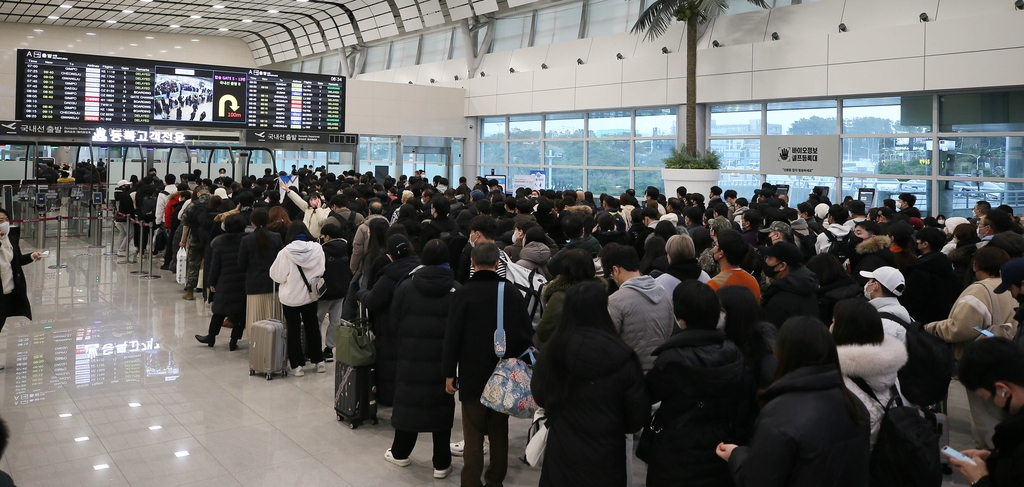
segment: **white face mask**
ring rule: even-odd
[[[724,329],[726,322],[726,314],[724,311],[720,311],[720,314],[718,322],[716,329],[720,329],[718,330]]]
[[[472,237],[472,233],[471,232],[469,239],[469,243],[471,247],[475,247],[475,243]]]
[[[523,236],[521,233],[517,232],[516,231],[513,235],[513,244],[517,244],[521,239],[522,241]]]
[[[937,222],[939,225],[943,225],[945,224],[945,220],[939,219],[941,220],[937,220]]]
[[[869,284],[865,284],[864,289],[864,295],[866,299],[870,301],[872,299],[871,292],[867,288],[871,285]]]
[[[6,222],[0,223],[0,235],[7,235],[9,232],[10,226],[10,222]]]

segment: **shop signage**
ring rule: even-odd
[[[835,177],[839,176],[840,166],[840,138],[835,135],[815,136],[791,135],[787,136],[761,136],[760,169],[762,173],[795,176],[828,176]]]

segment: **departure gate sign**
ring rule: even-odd
[[[16,117],[21,121],[102,124],[139,124],[184,127],[214,127],[332,132],[344,131],[345,81],[344,77],[109,57],[30,50],[18,50],[17,95]]]

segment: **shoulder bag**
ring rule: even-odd
[[[315,277],[311,280],[307,279],[301,266],[297,265],[296,266],[309,294],[310,299],[315,302],[319,300],[322,295],[326,292],[326,284],[322,277],[322,276]]]
[[[536,351],[532,346],[517,358],[504,358],[507,349],[506,336],[503,326],[504,316],[504,296],[506,281],[501,281],[498,286],[497,313],[497,328],[494,335],[494,350],[499,361],[485,387],[479,402],[491,409],[518,418],[532,418],[538,408],[531,391],[532,370]],[[529,356],[529,363],[524,359]]]

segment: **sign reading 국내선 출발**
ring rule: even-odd
[[[838,177],[840,170],[840,138],[835,135],[787,135],[785,136],[762,136],[760,146],[760,169],[762,173],[798,176],[827,176]]]

